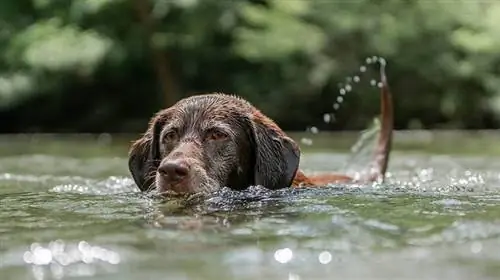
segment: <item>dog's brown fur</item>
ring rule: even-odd
[[[340,174],[326,174],[307,177],[299,168],[300,152],[299,146],[280,129],[278,125],[245,100],[238,97],[217,93],[192,96],[181,100],[171,107],[158,112],[151,120],[148,129],[144,135],[132,144],[129,154],[129,168],[135,182],[142,191],[156,190],[160,192],[172,191],[178,193],[189,193],[214,190],[226,186],[240,191],[252,185],[259,185],[272,189],[309,186],[323,186],[329,183],[354,182],[354,178]],[[381,129],[375,155],[372,164],[374,168],[370,174],[355,181],[367,182],[384,179],[391,148],[393,124],[393,114],[392,101],[383,64],[381,70],[382,85],[381,94]]]

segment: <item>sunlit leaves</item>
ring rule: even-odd
[[[47,70],[56,72],[65,71],[85,73],[91,73],[103,59],[111,47],[111,41],[95,32],[82,30],[75,26],[71,25],[62,25],[58,20],[50,20],[39,22],[29,27],[23,32],[19,33],[12,41],[12,46],[20,57],[17,57],[30,68],[41,70]]]
[[[483,53],[484,54],[493,54],[498,53],[498,49],[500,48],[500,26],[497,21],[500,17],[500,3],[494,2],[490,2],[488,7],[478,11],[475,18],[476,20],[469,25],[465,25],[455,31],[451,37],[453,43],[475,54]],[[477,17],[481,17],[482,20],[478,21]]]
[[[311,54],[316,53],[321,50],[325,43],[325,35],[319,27],[309,23],[300,17],[308,12],[309,6],[305,0],[289,1],[280,0],[271,2],[274,9],[249,4],[241,5],[241,15],[248,23],[250,27],[239,27],[235,30],[237,41],[235,46],[236,52],[250,60],[275,59],[282,59],[290,55],[298,53],[306,53]]]
[[[35,86],[35,82],[32,76],[23,73],[19,73],[13,72],[15,73],[4,74],[6,75],[0,75],[0,107],[9,105],[24,97],[28,95],[33,91]]]

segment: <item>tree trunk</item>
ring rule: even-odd
[[[140,21],[145,32],[145,36],[150,49],[150,53],[152,61],[161,89],[163,96],[163,101],[166,107],[173,105],[178,98],[179,94],[178,86],[174,77],[171,71],[170,62],[166,53],[162,50],[154,46],[152,39],[155,31],[156,23],[154,19],[150,15],[150,11],[151,9],[149,0],[135,0],[136,7]]]

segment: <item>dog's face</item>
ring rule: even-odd
[[[289,187],[298,168],[300,153],[299,148],[293,140],[287,137],[277,125],[247,102],[237,97],[221,94],[207,94],[189,97],[180,101],[171,107],[159,112],[151,121],[148,129],[144,136],[134,143],[130,151],[129,168],[136,183],[142,191],[156,190],[160,192],[192,193],[215,190],[225,186],[239,191],[253,185],[260,185],[273,189]]]

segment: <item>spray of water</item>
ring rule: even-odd
[[[359,68],[359,72],[352,76],[345,77],[345,84],[340,83],[337,97],[332,105],[333,111],[323,114],[323,121],[328,124],[336,120],[336,112],[340,109],[342,104],[345,100],[346,94],[352,92],[354,88],[354,84],[359,84],[361,81],[361,77],[365,74],[368,69],[368,66],[378,64],[382,66],[386,64],[386,61],[383,57],[377,56],[366,57],[365,62]],[[368,143],[373,143],[380,129],[380,126],[376,120],[368,129],[362,132],[360,137],[351,150],[352,153],[357,155],[351,160],[353,160],[362,156],[370,151],[370,147],[366,147]],[[382,86],[382,82],[378,82],[374,79],[370,79],[370,86],[381,88]],[[305,145],[313,145],[313,140],[309,138],[302,138],[301,143]],[[316,135],[319,131],[315,126],[306,128],[306,131]]]

